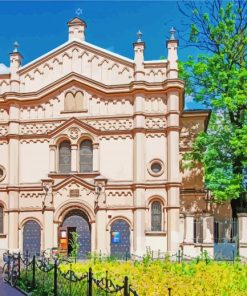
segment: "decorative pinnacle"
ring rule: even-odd
[[[170,31],[171,34],[170,39],[171,40],[175,40],[175,35],[176,31],[174,27],[172,27]]]
[[[139,30],[137,33],[137,38],[138,36],[137,42],[139,42],[137,43],[142,42],[142,35],[143,35],[141,31]]]
[[[14,52],[18,52],[18,50],[19,44],[16,40],[13,45],[14,47],[13,53]]]

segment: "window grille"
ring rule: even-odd
[[[69,173],[71,170],[71,151],[70,142],[68,141],[64,141],[60,144],[59,149],[59,172],[62,173]]]
[[[3,218],[3,207],[0,207],[0,233],[3,233],[3,221],[4,223]]]
[[[154,201],[151,206],[151,231],[161,231],[162,229],[161,224],[162,226],[162,218],[161,203],[158,201]]]
[[[93,168],[93,152],[92,141],[88,140],[86,140],[82,142],[80,146],[80,172],[84,173],[88,172],[92,172]]]

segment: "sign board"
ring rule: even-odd
[[[111,235],[111,242],[114,243],[120,243],[121,241],[121,237],[120,232],[112,232]]]

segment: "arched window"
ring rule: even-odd
[[[80,172],[84,173],[87,172],[92,172],[93,168],[93,152],[92,141],[88,140],[85,140],[81,143],[80,148]]]
[[[162,229],[162,216],[161,203],[158,201],[154,201],[151,206],[151,231],[161,231]]]
[[[69,173],[71,170],[71,151],[70,142],[68,141],[64,141],[60,144],[59,149],[59,172],[62,173]]]
[[[0,233],[3,233],[4,229],[4,223],[3,210],[3,206],[0,206]]]

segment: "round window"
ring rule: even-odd
[[[148,166],[148,170],[149,174],[155,177],[160,176],[163,174],[164,170],[164,166],[163,162],[159,159],[153,159],[153,160],[149,162]]]
[[[160,163],[156,162],[155,162],[151,164],[151,168],[152,172],[156,174],[160,172],[162,169],[162,167]]]
[[[0,166],[0,181],[2,181],[5,177],[5,171],[4,167]]]

